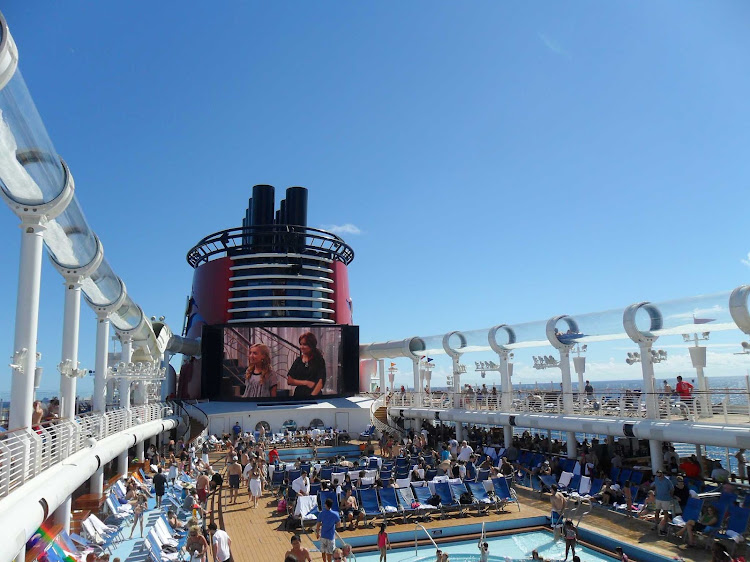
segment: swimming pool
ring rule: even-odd
[[[555,541],[552,533],[545,531],[532,531],[486,539],[490,546],[489,551],[493,559],[502,560],[509,558],[513,560],[529,560],[532,550],[536,549],[543,559],[563,560],[565,555],[565,544],[564,540]],[[476,561],[479,557],[479,551],[477,547],[477,540],[442,543],[438,545],[443,552],[449,553],[451,562]],[[414,548],[401,548],[388,551],[387,558],[388,562],[393,562],[423,560],[432,562],[435,558],[435,549],[433,545],[428,546],[420,546],[416,557]],[[612,558],[579,544],[576,548],[576,554],[587,562],[613,562]],[[379,562],[379,552],[356,554],[356,562]],[[464,557],[459,556],[460,552],[469,555]],[[419,538],[424,538],[423,533]],[[571,554],[568,560],[572,560]]]

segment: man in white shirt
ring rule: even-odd
[[[458,452],[458,442],[454,439],[450,439],[449,442],[449,449],[451,453],[453,459],[456,459]]]
[[[223,530],[218,529],[215,523],[211,523],[207,526],[212,536],[212,544],[214,559],[217,562],[225,562],[230,559],[231,540],[227,533]]]
[[[302,471],[301,475],[296,479],[292,482],[292,489],[299,495],[305,496],[310,494],[310,481],[306,473],[308,472]]]
[[[472,447],[468,445],[466,441],[462,441],[461,446],[458,452],[457,460],[461,461],[468,462],[470,458],[474,451]]]

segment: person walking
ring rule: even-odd
[[[387,558],[386,550],[392,547],[391,546],[386,530],[386,524],[382,522],[377,538],[377,542],[380,553],[380,557],[379,562],[386,562]]]
[[[144,514],[147,509],[147,499],[144,493],[139,493],[137,497],[133,511],[134,517],[129,538],[132,539],[133,533],[135,529],[140,521],[140,525],[141,537],[143,537],[143,530],[144,526],[143,524]]]
[[[165,493],[167,483],[167,479],[162,472],[160,466],[156,466],[156,474],[153,476],[152,481],[154,487],[156,499],[156,507],[159,508],[162,502],[162,498]]]
[[[212,537],[212,549],[215,562],[225,562],[231,558],[231,540],[227,533],[224,530],[218,529],[216,523],[210,523],[208,526],[208,530]]]
[[[332,511],[333,503],[332,498],[327,498],[325,502],[325,509],[319,514],[316,529],[316,534],[318,539],[320,539],[320,549],[322,556],[324,562],[332,562],[332,555],[335,548],[335,530],[341,521],[340,515],[336,512]]]
[[[253,507],[254,508],[258,508],[258,501],[261,495],[262,490],[260,472],[256,467],[251,473],[250,477],[248,481],[248,490]]]

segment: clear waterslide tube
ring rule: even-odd
[[[0,193],[12,209],[24,219],[28,215],[47,213],[39,206],[55,201],[72,181],[50,139],[18,67],[18,52],[4,17],[0,13]],[[56,202],[63,211],[47,216],[44,242],[53,261],[63,269],[75,270],[90,265],[94,268],[101,258],[99,241],[89,226],[79,203],[74,195],[68,203],[61,198]],[[118,307],[112,314],[112,325],[119,331],[126,331],[143,348],[152,353],[159,353],[156,338],[141,309],[126,295],[121,304],[117,305],[125,291],[124,285],[114,272],[107,261],[103,259],[95,271],[82,281],[82,290],[89,304],[95,309],[113,305]]]
[[[14,71],[8,82],[0,90],[0,187],[7,197],[18,203],[32,205],[37,205],[52,201],[62,192],[65,184],[65,174],[56,151],[49,137],[19,69],[14,67]],[[7,47],[12,40],[4,20],[0,18],[1,23],[0,28],[0,57],[4,58],[8,56]],[[12,70],[6,67],[2,69],[9,74]]]
[[[697,331],[710,332],[738,329],[730,309],[730,292],[703,295],[656,303],[638,309],[635,319],[637,329],[649,336],[678,335]],[[584,314],[561,316],[555,326],[558,330],[560,343],[572,346],[578,343],[589,343],[630,339],[623,326],[624,308]],[[527,348],[543,348],[551,346],[546,331],[547,320],[507,325],[495,331],[496,345],[509,350]],[[488,336],[492,327],[461,332],[464,342],[450,340],[451,348],[462,353],[490,351]],[[414,337],[425,343],[420,355],[444,354],[441,335]],[[748,332],[750,332],[750,313],[746,312],[748,307],[746,295],[750,293],[749,288],[735,308],[743,310],[743,314],[733,313],[738,317],[748,317]],[[660,312],[656,323],[650,310]],[[384,344],[373,343],[369,346],[380,346]]]
[[[111,314],[111,321],[114,327],[118,330],[126,332],[133,330],[140,325],[144,318],[143,312],[128,294],[118,309]]]
[[[55,218],[48,221],[47,228],[44,235],[44,241],[52,259],[62,267],[73,269],[90,264],[96,255],[98,243],[94,234],[87,223],[82,210],[76,198],[73,198],[63,212]]]
[[[115,275],[108,262],[105,258],[93,274],[82,281],[82,289],[86,298],[90,305],[102,307],[112,304],[118,300],[124,289],[123,284],[119,278]]]

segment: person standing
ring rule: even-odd
[[[674,486],[670,480],[666,478],[662,470],[658,470],[652,487],[655,491],[655,504],[656,514],[655,521],[660,522],[663,514],[665,517],[673,507],[673,498]],[[666,535],[666,530],[662,531],[660,527],[659,533]]]
[[[693,398],[692,393],[693,389],[693,385],[683,380],[682,376],[678,375],[676,379],[677,383],[675,389],[676,392],[680,398],[681,401],[685,403],[688,407],[692,406],[693,402]]]
[[[333,503],[332,498],[327,498],[325,502],[325,509],[319,514],[316,529],[316,534],[318,539],[320,539],[320,550],[322,554],[323,562],[332,562],[332,557],[335,547],[335,530],[341,520],[338,513],[332,511]]]
[[[236,421],[236,422],[232,429],[234,438],[232,442],[236,444],[239,438],[242,428],[239,421]]]
[[[287,384],[295,387],[294,398],[305,398],[311,396],[317,396],[321,394],[326,381],[326,365],[325,360],[317,346],[317,338],[310,332],[304,332],[298,340],[300,348],[301,356],[296,359],[289,370],[287,376]]]
[[[254,508],[258,508],[258,501],[261,495],[262,490],[260,472],[258,468],[252,469],[252,471],[248,480],[248,490],[253,507]]]
[[[594,389],[590,382],[590,381],[587,380],[584,388],[586,395],[589,400],[593,400]]]
[[[143,525],[144,514],[147,509],[147,498],[143,493],[139,493],[137,497],[133,511],[134,518],[130,533],[129,539],[132,539],[133,533],[139,522],[140,524],[141,537],[143,537],[143,533],[144,523]]]
[[[270,349],[265,344],[255,344],[250,347],[248,358],[248,366],[245,373],[245,382],[246,386],[242,397],[246,398],[271,397],[276,397],[278,381],[277,376],[271,369]],[[265,430],[261,425],[261,430],[263,433],[263,440]]]
[[[566,561],[570,550],[572,550],[572,555],[575,556],[575,549],[577,541],[578,535],[577,530],[571,519],[567,519],[565,523],[564,533],[565,539],[565,557]]]
[[[224,530],[218,529],[216,523],[210,523],[208,526],[209,532],[212,536],[212,544],[213,554],[215,562],[225,562],[231,558],[231,540],[227,533]]]
[[[488,542],[480,537],[478,544],[478,548],[480,552],[479,562],[489,562],[489,546]]]
[[[237,462],[237,458],[235,455],[227,468],[227,472],[229,480],[231,504],[236,503],[239,492],[240,481],[242,473],[242,466]]]
[[[551,523],[554,528],[561,520],[565,509],[566,499],[562,493],[558,489],[557,485],[551,485],[552,494],[550,498],[551,508]]]
[[[735,455],[735,459],[737,460],[737,476],[741,482],[745,480],[746,476],[746,460],[744,455],[745,449],[741,447]]]
[[[161,466],[156,466],[156,474],[153,476],[152,481],[154,487],[156,499],[156,507],[158,508],[161,506],[162,498],[165,493],[166,483],[167,485],[167,480],[161,470]]]
[[[382,522],[377,538],[377,543],[380,553],[379,562],[386,562],[387,558],[386,550],[392,547],[391,546],[386,530],[386,524]]]

